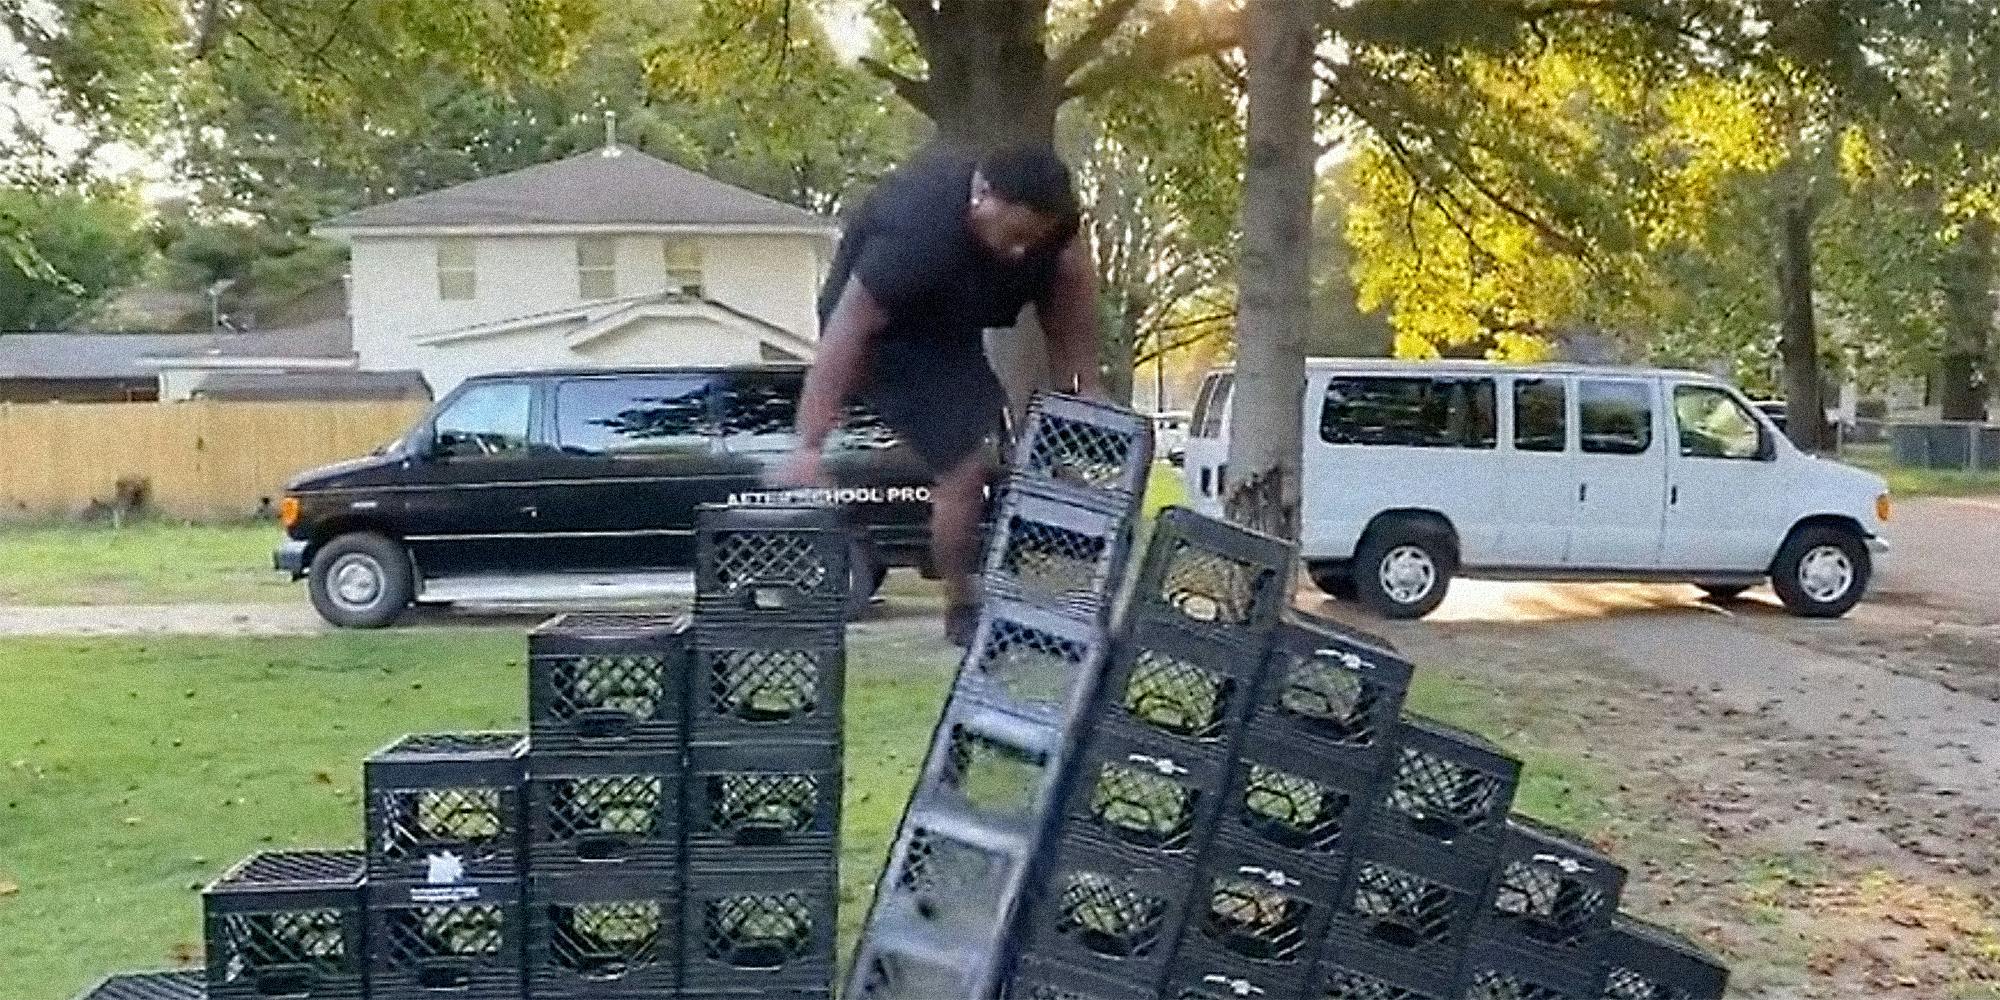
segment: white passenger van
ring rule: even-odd
[[[1666,581],[1697,584],[1721,601],[1768,579],[1791,613],[1816,617],[1842,616],[1862,598],[1890,511],[1886,482],[1877,476],[1800,452],[1731,385],[1693,372],[1609,367],[1309,359],[1303,433],[1301,552],[1312,580],[1331,596],[1361,600],[1389,618],[1419,618],[1441,603],[1453,575],[1501,579]],[[1226,484],[1232,369],[1207,375],[1193,412],[1183,474],[1195,506],[1218,515]]]

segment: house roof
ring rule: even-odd
[[[812,351],[812,341],[782,326],[713,299],[670,292],[662,292],[587,302],[496,321],[489,321],[433,332],[416,338],[415,343],[426,346],[480,338],[559,321],[581,321],[581,325],[567,334],[566,341],[571,347],[611,331],[640,316],[658,314],[664,311],[706,312],[757,331],[762,338]]]
[[[831,220],[645,154],[630,146],[618,145],[362,209],[320,224],[319,230],[331,234],[365,234],[372,230],[483,227],[743,227],[831,231]]]
[[[351,326],[346,316],[334,316],[295,326],[240,332],[198,335],[198,341],[172,350],[148,354],[154,360],[198,361],[204,359],[251,358],[316,359],[346,359],[354,356]]]
[[[156,377],[156,368],[144,360],[151,356],[199,349],[213,338],[208,334],[35,333],[0,333],[0,378],[83,379],[129,378],[150,380]]]
[[[431,387],[420,372],[406,369],[378,371],[345,370],[304,373],[277,373],[214,371],[201,374],[191,390],[192,397],[234,401],[347,401],[370,400],[427,400],[432,398]]]

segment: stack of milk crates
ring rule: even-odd
[[[687,769],[682,818],[685,891],[682,995],[693,1000],[831,1000],[835,971],[845,672],[844,618],[849,584],[848,532],[835,507],[775,505],[702,509],[697,518],[697,591],[689,682]]]
[[[982,562],[982,611],[891,850],[859,943],[845,996],[857,1000],[926,1000],[991,997],[1006,973],[1016,941],[1010,932],[1025,889],[1038,879],[1053,822],[1064,798],[1063,778],[1110,650],[1111,618],[1137,524],[1152,451],[1150,424],[1136,412],[1070,397],[1044,395],[1032,404],[1015,445],[1008,477],[993,505],[993,527]]]

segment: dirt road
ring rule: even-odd
[[[1986,624],[2000,623],[2000,497],[1978,498],[1930,498],[1899,501],[1887,534],[1893,547],[1878,576],[1876,592],[1891,603],[1915,600]]]

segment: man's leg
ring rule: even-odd
[[[936,478],[932,491],[931,544],[933,564],[939,575],[947,602],[947,631],[952,629],[952,611],[977,604],[974,576],[979,552],[979,526],[984,504],[983,488],[988,472],[986,459],[981,450],[975,450],[956,466]]]

